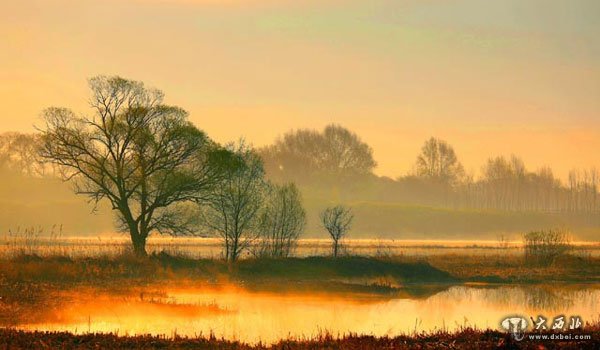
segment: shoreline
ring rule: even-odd
[[[369,335],[350,334],[339,336],[334,336],[326,332],[313,338],[303,339],[283,339],[271,344],[258,343],[254,344],[216,338],[214,335],[190,337],[174,334],[170,336],[162,335],[119,335],[112,333],[84,333],[29,331],[7,328],[0,328],[0,347],[8,349],[22,349],[37,348],[42,349],[57,348],[80,349],[122,349],[133,348],[156,349],[199,349],[266,350],[284,349],[288,350],[303,349],[426,349],[449,348],[474,349],[538,349],[544,347],[567,349],[597,349],[600,345],[600,325],[587,325],[582,329],[559,333],[550,331],[526,333],[525,340],[515,341],[510,334],[490,329],[464,328],[455,332],[440,331],[428,333],[420,333],[378,337]],[[548,339],[545,340],[531,339],[527,335],[553,337],[558,338],[562,335],[583,336],[592,338],[583,340]]]
[[[424,256],[375,256],[347,255],[336,258],[321,256],[278,258],[249,258],[230,263],[214,258],[194,258],[162,252],[150,254],[147,258],[140,258],[127,254],[113,256],[75,257],[60,254],[47,256],[32,254],[20,254],[11,258],[0,258],[0,277],[7,281],[18,280],[22,281],[60,283],[93,282],[97,279],[106,281],[128,279],[155,281],[184,278],[210,281],[225,278],[230,281],[261,282],[269,281],[326,282],[341,282],[369,285],[369,279],[378,279],[377,285],[391,287],[396,285],[459,284],[476,284],[499,285],[564,283],[569,284],[600,283],[600,257],[569,255],[559,257],[553,263],[546,265],[530,264],[522,258],[505,260],[503,255],[484,256],[454,253]]]

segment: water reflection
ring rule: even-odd
[[[354,333],[378,335],[392,335],[416,331],[429,331],[442,328],[453,329],[465,325],[496,328],[503,317],[510,314],[521,314],[527,317],[541,314],[551,317],[561,314],[582,316],[584,320],[597,319],[600,309],[600,289],[593,286],[507,286],[494,288],[477,286],[454,286],[444,290],[424,294],[416,298],[408,295],[387,297],[362,294],[249,292],[233,287],[213,289],[199,288],[171,289],[155,294],[102,294],[92,291],[64,292],[61,296],[64,302],[60,309],[44,310],[34,320],[21,324],[20,328],[44,330],[66,330],[74,332],[98,331],[125,334],[176,334],[193,336],[213,332],[216,336],[251,342],[263,341],[270,342],[289,337],[310,337],[326,330],[334,334]]]
[[[586,301],[597,295],[598,289],[591,287],[578,286],[578,285],[573,286],[564,284],[558,287],[553,285],[533,285],[525,287],[521,286],[505,286],[500,288],[492,287],[479,286],[478,289],[485,289],[484,296],[488,302],[498,306],[511,307],[517,306],[531,310],[542,310],[553,313],[559,313],[566,309],[572,308],[576,308],[581,302],[590,304],[594,303]],[[478,298],[475,289],[470,288],[468,289],[457,289],[452,292],[458,299]],[[600,309],[596,310],[600,313]]]

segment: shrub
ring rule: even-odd
[[[535,264],[542,264],[551,265],[557,257],[564,255],[572,248],[569,236],[567,232],[563,230],[543,230],[539,231],[533,231],[528,233],[523,236],[524,243],[525,257],[526,261]]]

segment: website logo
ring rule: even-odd
[[[526,330],[528,326],[528,322],[527,319],[521,316],[511,316],[513,317],[508,317],[501,321],[501,325],[505,330],[509,332],[516,341],[520,341],[524,339]]]

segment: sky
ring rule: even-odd
[[[357,132],[373,149],[377,165],[376,174],[394,177],[410,172],[423,141],[434,135],[451,143],[468,171],[476,175],[489,156],[518,154],[532,171],[547,164],[563,179],[571,168],[600,167],[600,2],[596,0],[367,0],[41,0],[0,1],[0,131],[32,132],[40,123],[40,112],[48,106],[68,106],[81,113],[89,112],[87,78],[100,74],[124,76],[164,90],[167,102],[187,109],[193,122],[220,143],[243,137],[257,146],[267,145],[290,129],[307,128],[320,129],[333,122]]]

